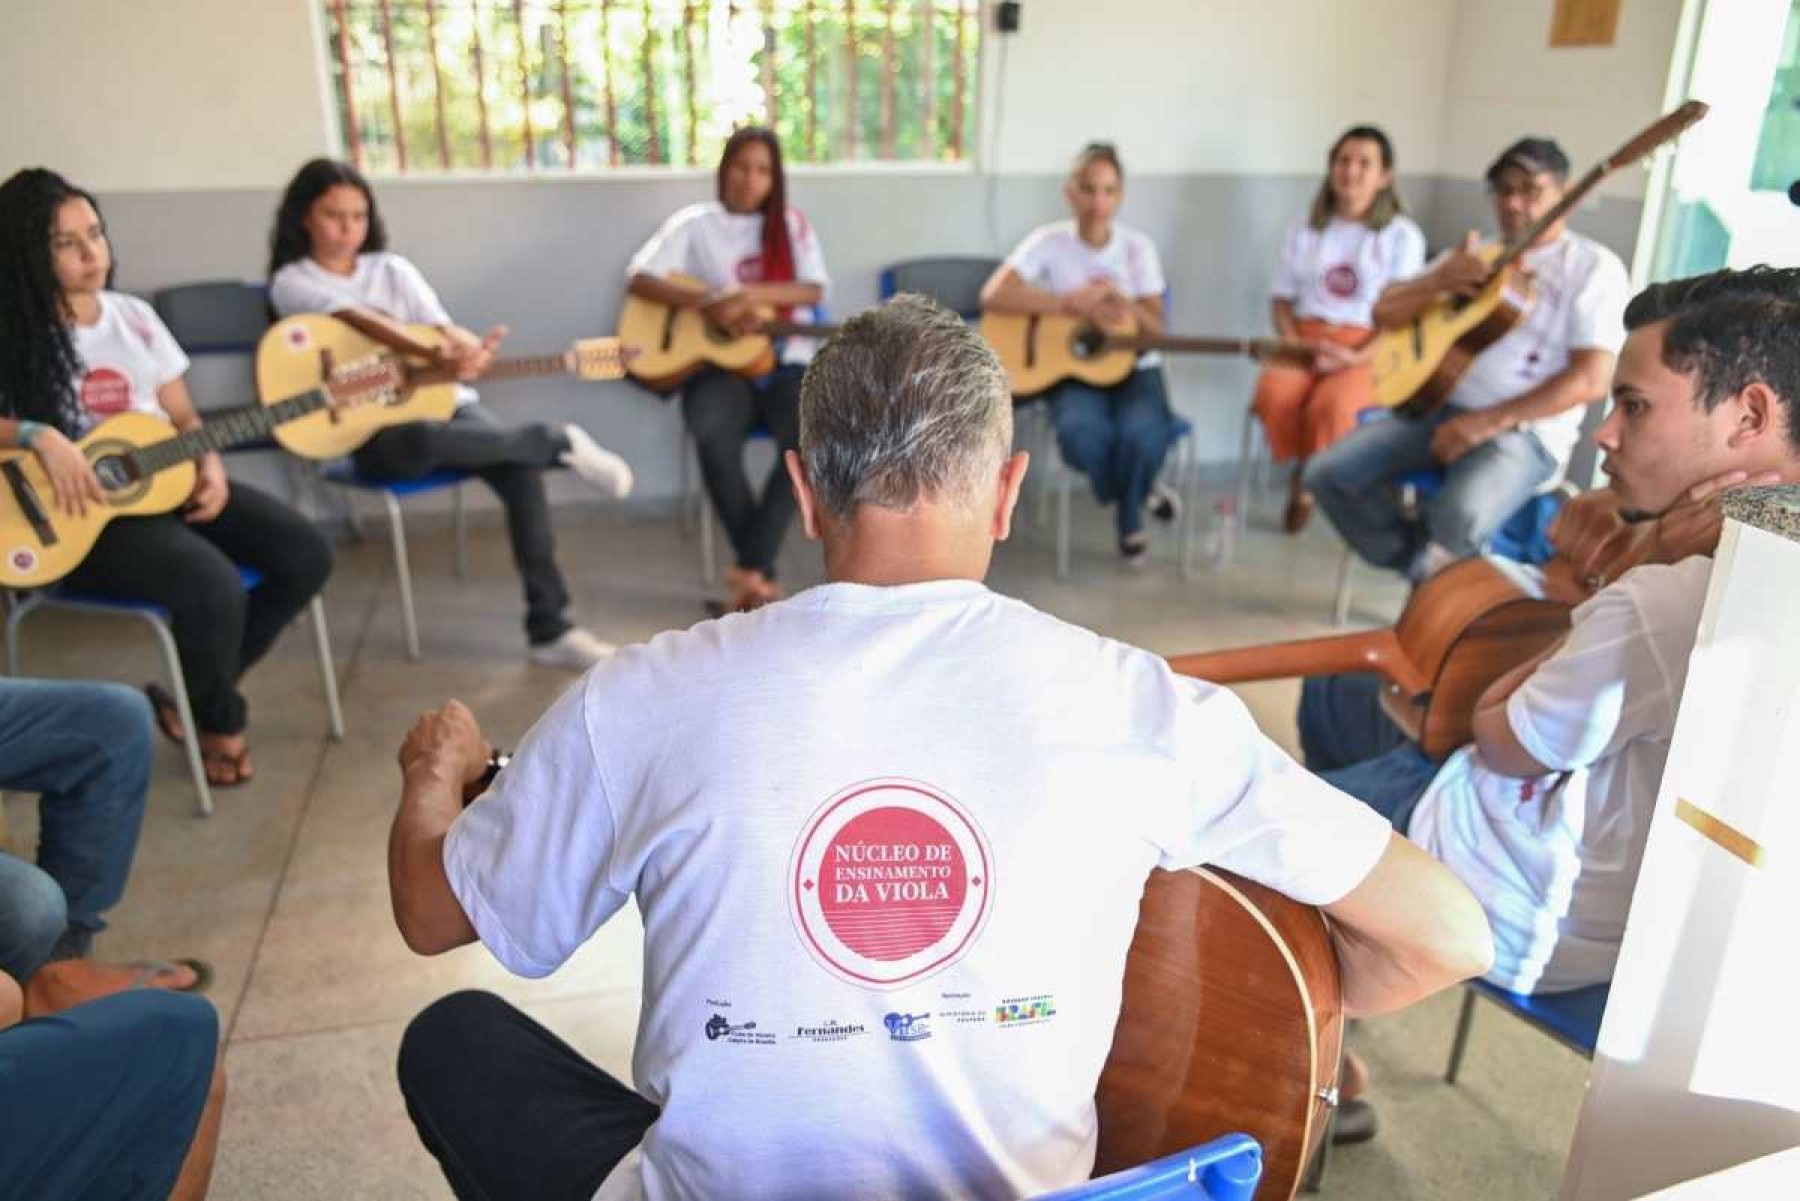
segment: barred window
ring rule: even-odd
[[[973,154],[980,0],[322,0],[330,46],[336,106],[346,152],[359,166],[382,175],[441,170],[542,171],[633,165],[711,166],[733,128],[749,123],[771,125],[791,162],[960,161]]]

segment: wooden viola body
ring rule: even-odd
[[[1121,1013],[1097,1094],[1099,1142],[1095,1176],[1133,1166],[1236,1131],[1255,1136],[1263,1150],[1265,1170],[1256,1196],[1263,1201],[1292,1197],[1323,1134],[1334,1099],[1344,1022],[1339,969],[1327,919],[1321,912],[1219,869],[1203,868],[1173,872],[1155,871],[1148,881],[1126,970]]]
[[[375,370],[392,359],[393,351],[338,319],[321,313],[290,316],[270,327],[258,345],[255,368],[258,393],[264,405],[276,403],[363,369]],[[277,427],[273,435],[286,450],[306,458],[323,460],[346,456],[383,428],[420,420],[448,421],[456,409],[456,383],[437,382],[398,388],[384,397],[350,407],[318,412]],[[443,334],[430,326],[414,325],[405,328],[419,342],[434,346],[442,342]]]
[[[1174,657],[1169,660],[1175,671],[1220,683],[1365,671],[1384,677],[1383,705],[1388,714],[1431,758],[1440,760],[1473,739],[1472,718],[1478,698],[1496,678],[1548,647],[1569,629],[1569,604],[1532,595],[1514,575],[1487,559],[1473,558],[1453,563],[1417,587],[1394,628]]]
[[[1466,300],[1443,296],[1407,325],[1379,333],[1369,345],[1375,404],[1390,407],[1406,405],[1409,412],[1419,416],[1443,405],[1478,355],[1506,335],[1522,320],[1532,300],[1528,291],[1521,290],[1516,272],[1507,267],[1498,272],[1477,296]],[[1503,250],[1495,244],[1482,247],[1477,255],[1492,264]]]
[[[1137,331],[1136,321],[1130,319],[1114,324],[1102,325],[1085,318],[1066,315],[983,312],[979,331],[995,350],[1007,374],[1013,394],[1021,398],[1036,395],[1067,379],[1075,379],[1095,387],[1111,387],[1124,381],[1133,371],[1140,352],[1133,347],[1110,347],[1106,340],[1109,335],[1128,337]]]
[[[152,474],[139,473],[125,456],[177,436],[169,422],[152,414],[128,411],[105,420],[75,444],[94,467],[107,497],[104,503],[89,502],[85,516],[70,516],[57,509],[53,484],[34,453],[23,450],[0,450],[0,587],[29,588],[51,584],[75,569],[89,552],[106,524],[114,517],[152,515],[172,511],[185,502],[194,489],[196,470],[192,462],[179,462]]]
[[[734,336],[712,325],[699,310],[665,305],[627,292],[618,325],[618,340],[637,349],[628,371],[635,379],[656,391],[672,390],[708,364],[747,377],[765,375],[777,365],[773,339],[763,334]],[[678,274],[669,277],[672,282],[704,288],[700,280]]]

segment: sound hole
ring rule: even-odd
[[[133,461],[121,454],[104,454],[93,460],[92,465],[96,475],[104,490],[110,493],[126,491],[138,482],[139,474]]]
[[[1073,338],[1072,347],[1075,357],[1084,360],[1094,357],[1104,351],[1106,335],[1104,331],[1093,325],[1085,325],[1078,329]]]

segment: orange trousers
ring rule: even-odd
[[[1292,366],[1276,364],[1266,367],[1258,377],[1252,407],[1264,427],[1273,458],[1278,462],[1309,458],[1355,429],[1359,412],[1373,403],[1373,382],[1370,368],[1365,364],[1323,374]],[[1344,346],[1360,345],[1369,338],[1370,330],[1349,326],[1335,326],[1315,320],[1298,321],[1299,337],[1308,342],[1326,339]]]

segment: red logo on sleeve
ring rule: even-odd
[[[928,977],[961,958],[976,941],[991,907],[993,856],[985,836],[963,807],[929,786],[908,780],[880,780],[855,785],[826,802],[803,829],[790,863],[790,911],[802,942],[820,965],[843,980],[873,988],[894,988]]]

